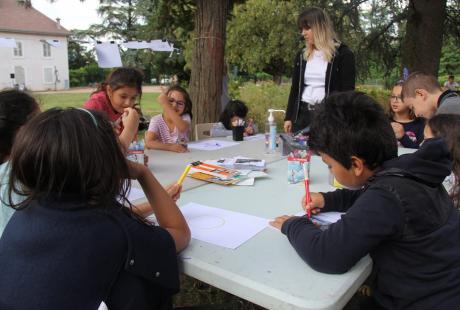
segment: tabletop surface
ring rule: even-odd
[[[349,300],[370,273],[372,265],[371,259],[367,256],[362,259],[347,273],[340,275],[330,275],[314,271],[296,253],[285,236],[276,229],[268,227],[235,250],[228,249],[193,239],[187,249],[180,254],[184,273],[240,297],[270,309],[341,309]],[[268,178],[256,179],[254,186],[224,186],[211,184],[184,192],[181,196],[179,206],[191,202],[248,214],[270,219],[283,214],[294,214],[301,211],[300,201],[304,192],[303,183],[287,184],[287,159],[268,164]],[[312,159],[311,174],[311,191],[328,191],[333,189],[328,183],[328,170],[319,157],[315,155]]]

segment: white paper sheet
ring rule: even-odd
[[[14,48],[16,47],[16,43],[15,39],[11,38],[4,38],[0,37],[0,47]]]
[[[210,151],[217,150],[228,147],[229,147],[240,144],[238,142],[219,140],[203,140],[205,141],[201,141],[190,143],[188,144],[188,148],[191,149],[201,150]]]
[[[109,43],[98,43],[95,47],[97,56],[98,64],[99,68],[108,68],[121,67],[122,63],[118,45],[114,43]]]
[[[312,215],[312,218],[315,222],[315,220],[319,223],[324,225],[328,225],[336,222],[341,219],[341,216],[346,213],[340,212],[336,212],[332,211],[330,212],[322,212],[318,214],[314,215]],[[296,212],[295,216],[303,216],[305,215],[305,211],[301,211],[297,213]]]
[[[188,203],[180,208],[191,230],[192,238],[227,248],[235,249],[254,236],[269,225],[269,220],[254,216],[206,206],[194,203]]]
[[[168,43],[170,42],[159,40],[152,40],[150,43],[150,48],[154,51],[172,52],[174,49],[173,44]]]
[[[151,45],[149,42],[145,41],[128,41],[130,42],[125,42],[121,44],[124,47],[130,49],[146,49],[151,47]]]
[[[316,215],[312,216],[312,218],[324,224],[331,224],[336,222],[341,219],[341,216],[346,213],[338,212],[323,212],[325,213],[320,213]]]

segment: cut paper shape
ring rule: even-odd
[[[150,48],[154,51],[172,52],[174,49],[173,44],[168,43],[170,42],[159,40],[152,40],[150,43]]]
[[[0,37],[0,47],[12,48],[16,48],[16,43],[15,39],[11,38],[4,38]]]
[[[203,150],[208,151],[217,150],[228,147],[234,146],[240,144],[237,142],[218,140],[204,140],[202,141],[195,142],[187,144],[189,149]]]
[[[188,203],[180,208],[191,230],[192,238],[227,248],[235,249],[253,237],[267,226],[269,221],[266,219],[246,214],[230,211],[224,209],[214,208],[194,203]]]
[[[151,47],[151,45],[149,42],[145,41],[129,41],[121,44],[122,47],[130,49],[146,49]]]
[[[114,43],[99,43],[95,46],[98,63],[99,68],[108,68],[121,67],[122,63],[118,45]]]

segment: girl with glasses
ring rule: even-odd
[[[399,145],[408,148],[418,148],[420,144],[424,139],[423,132],[425,124],[425,120],[422,118],[417,118],[409,105],[403,102],[401,98],[401,92],[404,81],[400,80],[393,86],[392,92],[390,97],[389,110],[390,121]]]
[[[163,109],[163,113],[152,117],[148,130],[145,135],[145,144],[148,149],[156,149],[182,153],[187,151],[187,143],[189,139],[191,129],[192,113],[192,103],[189,95],[185,89],[177,85],[170,87],[167,91],[158,97],[158,101]]]

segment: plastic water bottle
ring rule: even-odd
[[[270,154],[274,153],[276,152],[277,142],[277,133],[276,124],[274,119],[273,112],[285,112],[284,110],[280,110],[268,109],[269,116],[268,117],[265,127],[265,153]]]

